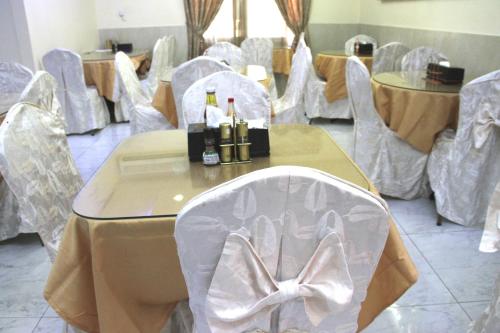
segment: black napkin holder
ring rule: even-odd
[[[202,161],[202,156],[205,146],[203,132],[205,125],[204,123],[198,123],[194,124],[189,124],[188,129],[188,150],[189,160],[192,162]],[[250,157],[262,157],[270,155],[269,130],[265,128],[264,129],[256,128],[250,128],[248,131],[248,138],[251,143],[250,150]],[[214,128],[214,132],[216,140],[216,150],[220,153],[219,141],[220,139],[220,133],[219,128]]]
[[[359,46],[358,51],[358,55],[372,55],[373,53],[373,44],[369,43],[360,43]]]
[[[437,81],[444,84],[460,84],[463,82],[465,70],[464,68],[443,66],[435,63],[429,63],[427,68],[426,77],[427,79]]]
[[[131,43],[123,43],[121,44],[117,44],[117,51],[121,51],[127,53],[131,53],[133,50],[133,44]]]

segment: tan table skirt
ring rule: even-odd
[[[316,57],[315,62],[316,69],[319,75],[328,81],[326,83],[324,94],[328,102],[331,103],[341,99],[347,98],[347,88],[345,78],[345,69],[348,57],[344,55],[328,55],[319,53]],[[359,55],[359,58],[367,67],[371,71],[373,59],[371,56],[364,57]]]
[[[282,74],[289,75],[291,67],[293,52],[290,48],[274,48],[273,51],[273,72],[277,74]]]
[[[459,94],[453,93],[442,93],[405,89],[384,85],[377,82],[372,79],[371,81],[374,98],[375,106],[378,112],[387,125],[401,138],[420,151],[424,153],[430,153],[434,142],[440,132],[447,128],[457,128],[459,111]]]
[[[109,100],[113,100],[113,95],[115,76],[114,60],[102,60],[97,61],[84,61],[83,66],[85,81],[86,85],[95,85],[97,89],[99,96],[104,96]],[[136,70],[140,67],[141,63],[146,60],[146,53],[131,57],[133,63]]]
[[[166,322],[178,301],[189,298],[178,259],[175,240],[173,236],[175,218],[169,218],[102,221],[86,219],[72,215],[67,223],[59,251],[62,255],[58,255],[49,276],[44,295],[51,307],[65,320],[72,325],[91,333],[98,332],[119,332],[124,333],[159,332]],[[391,219],[388,239],[374,276],[369,286],[366,300],[362,304],[361,312],[358,320],[359,330],[363,329],[382,311],[393,303],[417,280],[418,274],[414,265],[405,248],[395,225]],[[376,189],[372,186],[370,191],[377,193]]]

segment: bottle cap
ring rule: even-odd
[[[234,103],[234,98],[233,97],[229,97],[228,99],[228,103]]]

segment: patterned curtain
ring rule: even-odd
[[[204,41],[203,34],[207,29],[217,13],[223,1],[224,0],[184,0],[188,40],[188,54],[189,60],[198,56],[204,51]]]
[[[304,32],[306,43],[309,44],[308,24],[310,13],[311,4],[312,0],[275,0],[282,15],[287,25],[293,32],[295,36],[292,46],[292,49],[295,49],[299,40],[300,34]]]

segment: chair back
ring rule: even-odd
[[[272,74],[273,72],[272,64],[273,60],[273,43],[271,39],[267,38],[246,38],[241,44],[241,49],[243,54],[245,65],[260,65],[265,67],[268,74]]]
[[[286,104],[292,106],[299,105],[302,101],[305,92],[307,80],[308,80],[309,76],[310,67],[312,63],[312,57],[310,49],[306,45],[303,37],[300,38],[296,49],[292,59],[291,69],[284,94],[282,98]]]
[[[373,37],[362,34],[360,34],[351,38],[345,42],[345,51],[346,55],[353,55],[354,53],[354,46],[356,41],[360,42],[361,43],[369,43],[373,44],[373,50],[377,50],[377,40]]]
[[[225,71],[233,71],[232,68],[213,58],[204,56],[200,56],[184,63],[175,70],[172,76],[172,86],[176,107],[177,114],[178,118],[179,128],[185,128],[186,124],[183,118],[182,103],[184,94],[189,87],[198,80],[216,72]]]
[[[56,93],[63,112],[66,124],[66,133],[81,133],[86,131],[86,124],[91,122],[90,118],[92,115],[91,109],[92,109],[91,101],[87,93],[82,64],[81,57],[76,53],[66,49],[56,48],[45,54],[42,58],[43,65],[47,72],[51,74],[57,81],[57,88]]]
[[[218,42],[206,49],[204,55],[218,59],[224,61],[236,71],[238,72],[242,70],[245,65],[242,50],[237,46],[231,43],[227,42]]]
[[[59,103],[56,97],[56,80],[46,72],[37,72],[23,94],[27,99],[19,103],[11,108],[5,120],[0,127],[0,170],[8,185],[15,195],[19,203],[19,212],[23,223],[33,226],[40,236],[52,261],[54,261],[65,224],[71,212],[72,203],[74,198],[83,185],[81,178],[71,155],[67,141]],[[37,95],[39,103],[34,103],[28,99]]]
[[[133,63],[129,57],[124,53],[120,51],[115,54],[115,66],[117,82],[124,94],[126,100],[135,106],[140,105],[146,106],[151,104],[151,97],[142,88]]]
[[[401,67],[403,71],[426,71],[428,63],[438,63],[441,61],[447,61],[448,59],[445,55],[441,53],[436,50],[429,47],[418,47],[408,52],[402,59]]]
[[[314,169],[291,166],[280,166],[256,171],[221,185],[202,194],[187,203],[176,219],[175,236],[181,266],[189,293],[189,304],[193,313],[197,332],[244,332],[256,329],[274,332],[283,332],[289,329],[307,332],[356,332],[359,310],[387,239],[389,215],[385,203],[381,198],[333,176]],[[319,283],[326,287],[321,293],[315,283]],[[273,326],[271,316],[276,320]],[[314,277],[314,272],[322,272]]]
[[[16,103],[17,103],[21,94],[32,78],[33,74],[30,69],[18,63],[0,62],[0,113],[6,112]]]
[[[164,77],[167,72],[173,68],[175,47],[175,40],[174,36],[166,36],[157,40],[153,49],[153,57],[150,69],[146,80],[153,94],[156,90],[158,85],[158,81]]]
[[[391,42],[380,47],[375,50],[374,49],[373,58],[372,75],[377,73],[388,72],[401,71],[401,64],[403,56],[411,50],[408,47],[398,42]]]
[[[182,109],[184,114],[183,118],[186,122],[185,126],[192,123],[200,123],[204,121],[204,112],[206,104],[206,89],[210,87],[215,89],[218,106],[225,112],[227,109],[227,102],[229,97],[234,97],[235,109],[237,117],[248,120],[255,119],[265,119],[266,124],[270,124],[271,116],[271,104],[269,95],[265,88],[262,84],[238,73],[230,71],[222,71],[210,75],[194,83],[186,92],[183,97],[183,105]]]

